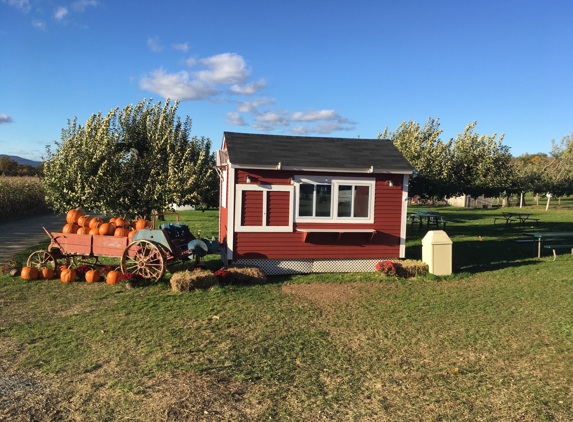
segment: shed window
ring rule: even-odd
[[[299,196],[299,216],[308,217],[331,217],[332,192],[332,187],[328,184],[317,184],[303,183],[300,185]]]
[[[372,223],[374,219],[374,189],[375,179],[350,178],[338,179],[333,178],[307,177],[297,176],[295,180],[298,201],[296,209],[297,222],[321,222]]]

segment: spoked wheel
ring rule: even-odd
[[[27,267],[34,267],[39,269],[44,268],[49,268],[55,270],[57,269],[58,265],[57,259],[50,252],[43,250],[39,250],[32,253],[29,257],[27,261]]]
[[[132,273],[155,282],[159,281],[163,276],[166,270],[166,264],[164,255],[157,245],[147,240],[137,240],[128,245],[122,254],[121,263],[121,269],[123,273]]]

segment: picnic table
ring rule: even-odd
[[[542,243],[552,243],[544,245],[545,248],[553,250],[554,258],[555,260],[556,254],[555,249],[573,249],[573,232],[528,232],[523,235],[533,237],[532,241],[537,242],[537,257],[540,258],[541,256],[541,251]],[[569,244],[561,243],[563,242],[568,242]]]
[[[538,224],[539,218],[535,218],[531,217],[531,213],[517,212],[501,212],[502,215],[494,218],[494,225],[497,220],[505,220],[505,223],[508,224],[513,221],[519,221],[523,225],[529,221],[534,221]]]
[[[414,223],[418,222],[419,226],[419,230],[422,230],[425,221],[426,229],[429,229],[431,224],[435,224],[438,229],[442,223],[444,229],[445,229],[447,221],[445,221],[439,213],[425,210],[418,210],[417,212],[408,214],[408,218],[410,219],[412,227],[414,226]]]

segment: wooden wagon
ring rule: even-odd
[[[87,262],[93,265],[97,265],[99,257],[119,258],[121,271],[125,273],[132,273],[146,279],[156,282],[162,278],[170,264],[194,258],[196,266],[202,257],[209,253],[218,252],[219,242],[210,242],[205,239],[197,239],[190,232],[187,226],[179,223],[179,218],[177,214],[177,222],[164,224],[156,228],[141,229],[136,232],[131,240],[127,237],[121,237],[50,232],[44,228],[51,241],[47,249],[35,251],[29,256],[27,265],[39,268],[46,267],[57,269],[59,265],[75,262]]]

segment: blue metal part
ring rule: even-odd
[[[174,252],[171,247],[164,231],[160,229],[145,229],[141,229],[137,231],[134,235],[132,239],[133,241],[140,240],[147,240],[155,242],[160,244],[165,247],[166,250],[173,254]]]

